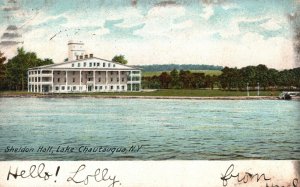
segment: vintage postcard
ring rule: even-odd
[[[125,186],[266,186],[300,186],[300,171],[299,167],[300,151],[300,116],[300,2],[296,0],[178,0],[64,0],[0,0],[0,186]]]

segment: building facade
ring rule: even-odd
[[[36,67],[28,69],[28,92],[47,93],[61,93],[84,92],[116,92],[137,91],[141,91],[141,69],[118,63],[95,57],[92,54],[86,55],[82,49],[82,43],[78,43],[79,45],[73,42],[69,42],[68,61],[62,63]],[[80,52],[79,56],[76,52]]]

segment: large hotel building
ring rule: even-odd
[[[68,46],[68,61],[61,63],[42,66],[28,69],[28,92],[49,93],[61,93],[84,92],[116,92],[137,91],[141,91],[141,70],[138,68],[99,58],[93,56],[93,54],[86,54],[83,42],[77,42],[69,41]]]

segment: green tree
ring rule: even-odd
[[[122,64],[126,64],[129,62],[125,59],[124,55],[118,55],[114,56],[112,60],[113,62],[117,62]]]
[[[42,60],[37,57],[36,53],[32,52],[25,52],[24,48],[18,48],[17,55],[11,59],[10,59],[6,65],[5,75],[7,80],[8,86],[9,89],[14,90],[25,90],[27,87],[27,74],[28,68],[30,68],[44,65],[53,64],[53,61],[50,59],[46,59]]]
[[[193,76],[191,72],[189,71],[180,70],[179,75],[180,83],[180,87],[185,89],[192,88],[192,86]]]
[[[268,69],[265,65],[261,64],[260,63],[257,67],[256,65],[256,75],[257,81],[260,85],[260,86],[264,88],[265,91],[268,86],[269,86],[268,81],[269,83],[268,77],[269,79],[268,74]]]
[[[172,80],[171,76],[166,72],[162,72],[159,77],[161,88],[166,89],[168,89]]]
[[[6,85],[6,81],[5,72],[6,67],[4,63],[6,61],[6,57],[2,56],[4,55],[0,50],[0,90],[1,90],[5,89]]]
[[[172,77],[171,86],[173,88],[179,88],[179,74],[177,70],[175,69],[173,69],[170,73],[171,79]]]

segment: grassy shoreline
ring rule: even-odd
[[[256,96],[257,92],[252,90],[249,97],[247,96],[247,92],[243,91],[234,91],[212,90],[196,90],[174,89],[163,89],[149,92],[106,92],[84,93],[64,93],[48,94],[32,93],[21,91],[0,91],[0,97],[30,97],[53,98],[63,98],[84,97],[107,98],[137,98],[158,99],[276,99],[280,92],[281,91],[260,91],[260,96]]]

